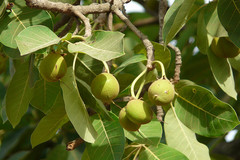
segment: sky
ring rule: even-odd
[[[144,8],[136,2],[135,1],[131,1],[130,3],[125,4],[125,8],[127,13],[136,12],[144,12]],[[234,138],[237,132],[237,130],[233,130],[229,132],[225,137],[226,142],[231,142]],[[170,6],[173,4],[174,0],[170,0],[168,1]],[[206,3],[208,3],[213,0],[205,0]]]
[[[127,13],[136,12],[144,12],[144,8],[136,2],[135,1],[131,1],[130,3],[125,4],[125,8]],[[168,0],[170,6],[173,4],[174,0]],[[205,0],[206,4],[207,3],[210,1],[213,1],[211,0]]]

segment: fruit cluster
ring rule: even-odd
[[[144,101],[139,99],[136,99],[129,101],[125,107],[121,109],[120,113],[119,114],[119,119],[121,126],[125,129],[129,131],[137,131],[143,123],[144,124],[148,123],[152,120],[153,116],[153,112],[150,105]],[[117,80],[112,74],[108,73],[101,73],[93,80],[91,86],[91,90],[94,96],[99,99],[105,103],[111,103],[112,99],[116,98],[119,92],[119,85]],[[151,102],[157,105],[166,105],[170,103],[173,99],[175,94],[174,88],[170,81],[166,79],[159,79],[152,83],[148,91],[148,95]]]

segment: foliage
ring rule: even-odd
[[[236,129],[238,133],[235,139],[239,141],[239,120],[240,110],[238,105],[240,88],[240,55],[233,58],[222,58],[215,56],[210,46],[214,37],[228,37],[236,46],[240,47],[239,13],[240,7],[236,1],[230,0],[220,0],[206,3],[202,0],[176,0],[168,10],[164,18],[164,24],[162,29],[164,44],[158,43],[159,24],[139,25],[141,21],[154,17],[158,11],[149,9],[149,1],[139,1],[148,10],[143,13],[132,13],[127,16],[133,24],[138,25],[139,30],[148,36],[155,50],[155,68],[147,70],[148,51],[138,37],[130,29],[124,29],[124,25],[118,17],[114,16],[113,27],[119,30],[107,31],[107,24],[96,20],[95,16],[88,15],[92,28],[92,36],[84,37],[85,26],[74,21],[68,32],[63,36],[59,36],[68,27],[67,23],[56,29],[56,25],[64,15],[53,11],[48,11],[30,8],[21,0],[15,0],[12,9],[6,9],[9,0],[5,0],[0,3],[0,68],[0,72],[0,101],[0,160],[58,159],[67,160],[81,159],[86,160],[95,160],[104,159],[108,160],[135,159],[143,160],[170,159],[208,160],[216,158],[220,159],[237,159],[238,154],[234,152],[234,146],[230,147],[230,155],[218,145],[226,145],[224,138],[229,131]],[[176,52],[168,46],[168,42],[176,42],[176,46],[180,49],[182,59],[181,80],[175,84],[175,98],[171,103],[163,106],[165,114],[163,122],[159,122],[159,111],[149,98],[147,90],[151,83],[160,78],[170,79],[174,77],[176,64],[175,62]],[[138,131],[127,131],[120,125],[118,116],[121,108],[126,106],[129,97],[146,101],[154,112],[153,119],[148,124],[142,124]],[[101,101],[92,94],[90,85],[93,79],[102,72],[111,72],[119,82],[120,90],[118,97],[108,104]],[[60,53],[64,58],[68,66],[67,73],[57,82],[46,82],[39,73],[39,63],[50,53]],[[66,150],[64,145],[70,141],[80,137],[82,141],[78,148],[70,152]],[[50,0],[54,2],[60,2],[73,4],[75,0]],[[92,1],[83,0],[83,4],[91,4]],[[73,33],[77,27],[81,27],[77,34]],[[152,0],[154,4],[159,2]],[[96,2],[102,4],[101,0]]]

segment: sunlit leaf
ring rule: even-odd
[[[114,121],[109,121],[101,119],[102,118],[98,115],[92,117],[93,119],[93,125],[96,130],[97,130],[98,134],[98,136],[96,140],[93,144],[87,144],[86,151],[88,153],[84,153],[86,158],[89,159],[93,160],[97,159],[112,160],[120,160],[123,154],[124,150],[125,141],[123,129],[122,128],[117,117],[114,114],[110,113],[111,117]]]
[[[48,28],[52,28],[52,23],[50,15],[45,11],[44,10],[32,9],[27,6],[26,7],[26,2],[21,0],[15,0],[13,8],[11,13],[4,16],[2,20],[1,19],[0,32],[0,42],[4,44],[6,46],[12,48],[17,48],[17,45],[15,41],[15,38],[21,31],[29,26],[41,24],[50,27]],[[35,40],[39,37],[34,37]]]
[[[181,152],[185,155],[190,159],[199,160],[210,160],[209,153],[207,146],[206,146],[202,144],[197,141],[195,133],[184,125],[178,118],[175,112],[172,108],[170,109],[169,109],[165,117],[164,122],[164,128],[166,139],[168,146],[169,146]]]
[[[145,61],[147,60],[146,56],[142,54],[136,54],[138,55],[133,55],[132,57],[125,61],[117,68],[113,71],[114,75],[116,75],[120,72],[127,66],[134,63]]]
[[[160,143],[157,147],[153,146],[144,146],[144,151],[140,153],[139,158],[139,160],[188,160],[188,159],[185,155],[178,151],[172,148],[167,146],[167,145]]]
[[[136,132],[124,130],[125,134],[125,136],[129,139],[134,142],[145,144],[153,145],[157,146],[160,142],[162,135],[162,127],[160,122],[156,119],[155,119],[150,122],[150,123],[142,125],[141,126],[139,130],[140,131],[134,131]]]
[[[123,46],[123,36],[125,35],[119,32],[101,31],[95,31],[91,37],[87,38],[85,42],[71,43],[68,46],[68,48],[69,52],[73,53],[77,52],[87,54],[92,57],[101,61],[108,61],[110,60],[121,56],[124,55]]]
[[[195,12],[200,6],[197,3],[195,6],[195,0],[176,0],[173,4],[169,9],[166,14],[164,18],[163,34],[163,38],[165,42],[165,44],[168,44],[175,36],[186,23],[189,19]]]
[[[175,106],[177,115],[181,122],[196,133],[204,136],[211,137],[221,136],[231,130],[240,123],[234,110],[230,105],[219,100],[208,90],[202,87],[195,85],[189,85],[191,86],[186,86],[181,89],[178,94],[179,94],[175,102]]]
[[[20,50],[21,55],[23,56],[38,50],[41,49],[45,48],[54,44],[57,44],[60,40],[60,38],[52,31],[47,27],[39,25],[35,25],[37,26],[31,26],[23,30],[17,35],[15,39],[19,50]]]
[[[237,93],[235,89],[235,84],[233,75],[231,66],[227,59],[217,57],[209,48],[208,53],[208,58],[211,69],[214,77],[220,88],[226,93],[230,96],[235,99],[237,99]]]
[[[89,116],[84,103],[79,93],[76,82],[72,67],[69,67],[65,76],[61,79],[60,83],[61,89],[62,87],[64,101],[65,105],[65,109],[68,116],[75,129],[79,135],[83,140],[87,142],[92,143],[94,142],[97,136],[97,133],[94,128],[89,118]]]
[[[230,62],[231,66],[239,72],[240,72],[240,53],[239,55],[233,58],[228,58],[229,62]]]
[[[56,135],[57,130],[64,124],[69,121],[66,113],[65,111],[63,99],[61,94],[58,94],[57,99],[56,99],[54,104],[50,111],[48,112],[46,116],[42,118],[33,132],[31,136],[31,141],[32,147],[34,147],[40,144],[49,140],[55,135]]]

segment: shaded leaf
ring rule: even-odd
[[[15,4],[12,9],[13,12],[3,17],[1,21],[0,30],[0,42],[4,44],[6,46],[12,48],[17,48],[17,45],[15,41],[15,37],[24,29],[29,26],[34,25],[40,24],[50,27],[48,28],[52,28],[52,23],[50,15],[45,11],[43,10],[32,9],[27,6],[26,7],[26,2],[21,0],[15,0],[14,3]]]
[[[64,145],[58,145],[56,146],[51,150],[48,152],[46,160],[61,160],[59,159],[64,160],[68,160],[69,153],[66,149],[66,146]]]
[[[55,101],[56,101],[57,97],[57,96],[61,91],[61,90],[60,86],[58,82],[48,82],[43,79],[37,81],[34,87],[33,94],[33,96],[30,102],[32,106],[33,106],[41,111],[46,114],[51,107],[53,106]]]
[[[34,147],[40,144],[49,140],[55,135],[56,135],[58,129],[67,122],[68,122],[68,118],[66,114],[64,106],[64,102],[61,94],[58,94],[58,95],[51,110],[48,112],[46,116],[42,118],[33,132],[31,136],[31,141],[32,147]]]
[[[219,0],[217,9],[219,18],[222,24],[228,33],[229,36],[233,43],[240,48],[240,32],[239,28],[240,22],[240,4],[238,1],[234,0]]]
[[[217,57],[209,48],[208,53],[208,58],[211,69],[212,72],[215,79],[219,86],[224,92],[230,96],[235,99],[237,99],[237,93],[235,89],[235,84],[233,75],[231,66],[227,59]]]
[[[7,3],[8,5],[8,0],[3,0],[0,5],[0,18],[3,16],[6,11]]]
[[[85,42],[81,42],[75,43],[74,44],[70,43],[68,46],[68,51],[72,53],[78,52],[87,54],[92,57],[98,60],[103,61],[108,61],[110,60],[121,56],[124,55],[123,46],[123,40],[124,34],[120,33],[121,32],[101,31],[95,31],[92,36],[88,37]]]
[[[134,142],[140,143],[142,144],[146,144],[153,145],[157,146],[160,142],[162,135],[162,128],[161,124],[157,119],[153,119],[150,123],[142,125],[141,126],[139,130],[139,132],[136,132],[124,130],[125,136],[130,140]],[[138,133],[140,132],[141,134]]]
[[[152,43],[155,50],[154,52],[154,56],[155,60],[157,60],[161,61],[164,65],[165,68],[169,68],[167,67],[169,66],[171,61],[171,57],[170,50],[168,48],[164,48],[164,46],[156,42],[150,42]],[[147,53],[144,45],[142,43],[138,45],[134,48],[134,52],[140,54],[138,53],[142,54],[147,55]]]
[[[239,124],[238,119],[234,110],[230,105],[219,100],[208,90],[202,87],[195,85],[189,85],[191,86],[186,86],[181,89],[177,98],[175,102],[175,106],[177,115],[181,122],[196,133],[208,137],[213,137],[220,136],[226,133],[232,129]]]
[[[31,99],[33,94],[33,90],[29,85],[30,80],[29,69],[29,61],[28,61],[24,63],[17,68],[16,67],[16,71],[13,77],[7,90],[6,97],[6,111],[8,118],[8,119],[14,128],[18,123],[19,123],[22,117],[25,113],[27,110]]]
[[[197,141],[195,133],[184,125],[178,118],[175,112],[172,108],[170,108],[167,113],[165,117],[164,129],[168,146],[169,146],[179,151],[185,155],[191,160],[210,160],[209,151],[207,147]]]
[[[88,153],[84,153],[85,159],[89,159],[93,160],[97,159],[112,160],[120,160],[123,154],[124,150],[125,141],[124,134],[123,130],[120,124],[118,119],[114,114],[110,113],[111,117],[114,121],[109,121],[101,119],[102,118],[98,115],[93,116],[93,124],[98,133],[98,136],[96,140],[93,144],[87,144],[86,148],[86,152]]]
[[[60,38],[52,31],[47,27],[39,25],[35,25],[37,26],[31,26],[23,30],[17,35],[15,39],[19,50],[22,56],[25,55],[29,54],[40,49],[41,49],[45,48],[54,44],[57,44],[60,40]]]
[[[113,71],[114,75],[116,75],[120,72],[127,66],[131,64],[137,63],[139,62],[146,61],[147,59],[145,55],[139,54],[138,55],[134,55],[130,58],[125,61],[117,68]]]
[[[188,160],[188,159],[185,155],[178,151],[172,148],[167,146],[167,145],[160,143],[157,147],[153,146],[144,146],[145,150],[139,154],[139,160]]]
[[[94,97],[94,95],[92,94],[90,86],[88,84],[81,80],[76,78],[79,83],[78,82],[79,92],[86,106],[91,108],[95,110],[98,113],[104,118],[108,120],[112,120],[106,108],[102,102]]]
[[[60,83],[61,89],[62,87],[64,101],[65,105],[65,109],[68,116],[75,129],[79,135],[83,140],[87,142],[92,143],[94,142],[97,136],[97,133],[93,127],[88,114],[84,103],[78,91],[77,85],[75,80],[75,76],[73,72],[73,68],[69,67],[65,76],[61,79]]]

